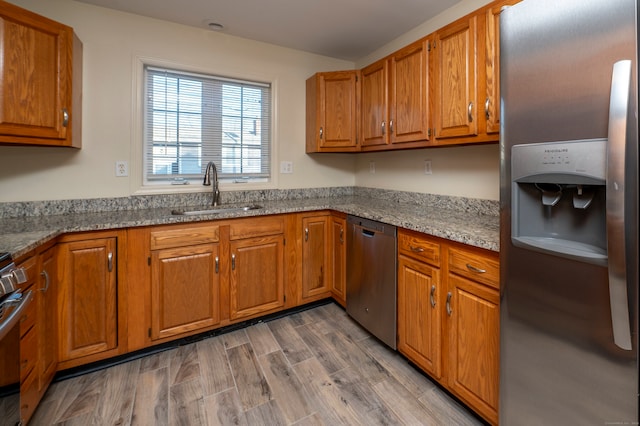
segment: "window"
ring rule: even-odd
[[[145,184],[166,183],[177,179],[192,180],[201,179],[208,162],[213,161],[217,167],[219,180],[267,180],[270,176],[270,155],[271,89],[270,84],[224,78],[145,66],[145,104],[144,161]]]

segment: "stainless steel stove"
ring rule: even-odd
[[[31,290],[22,293],[19,286],[28,279],[24,270],[16,267],[8,253],[0,253],[0,414],[0,425],[21,425],[20,408],[20,320],[26,308],[32,300]]]

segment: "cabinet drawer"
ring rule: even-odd
[[[187,246],[217,242],[219,241],[219,226],[215,225],[213,226],[160,230],[151,232],[151,241],[150,246],[151,250],[163,249],[165,248]]]
[[[418,260],[425,262],[434,266],[440,266],[440,245],[437,243],[429,241],[419,233],[402,230],[398,232],[398,249],[400,253]]]
[[[499,262],[497,254],[494,256],[482,254],[475,251],[454,247],[449,248],[449,258],[448,260],[450,272],[499,289]]]
[[[26,308],[22,317],[20,321],[20,335],[23,336],[34,326],[36,319],[37,312],[36,308],[37,304],[37,290],[35,285],[23,290],[25,292],[30,290],[33,294],[31,302]]]
[[[31,329],[20,341],[20,375],[21,381],[32,371],[36,363],[37,349],[36,329]]]
[[[272,216],[268,217],[262,217],[250,219],[245,219],[234,221],[230,223],[230,240],[237,240],[247,238],[280,234],[284,233],[284,218],[281,216]]]

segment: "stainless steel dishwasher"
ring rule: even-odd
[[[346,310],[349,315],[380,340],[392,348],[396,350],[396,308],[397,292],[396,269],[397,258],[396,227],[394,226],[354,216],[347,216],[347,271]]]

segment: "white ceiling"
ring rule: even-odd
[[[208,21],[222,24],[224,33],[336,58],[354,61],[367,55],[462,0],[77,0],[81,2],[206,29]]]

